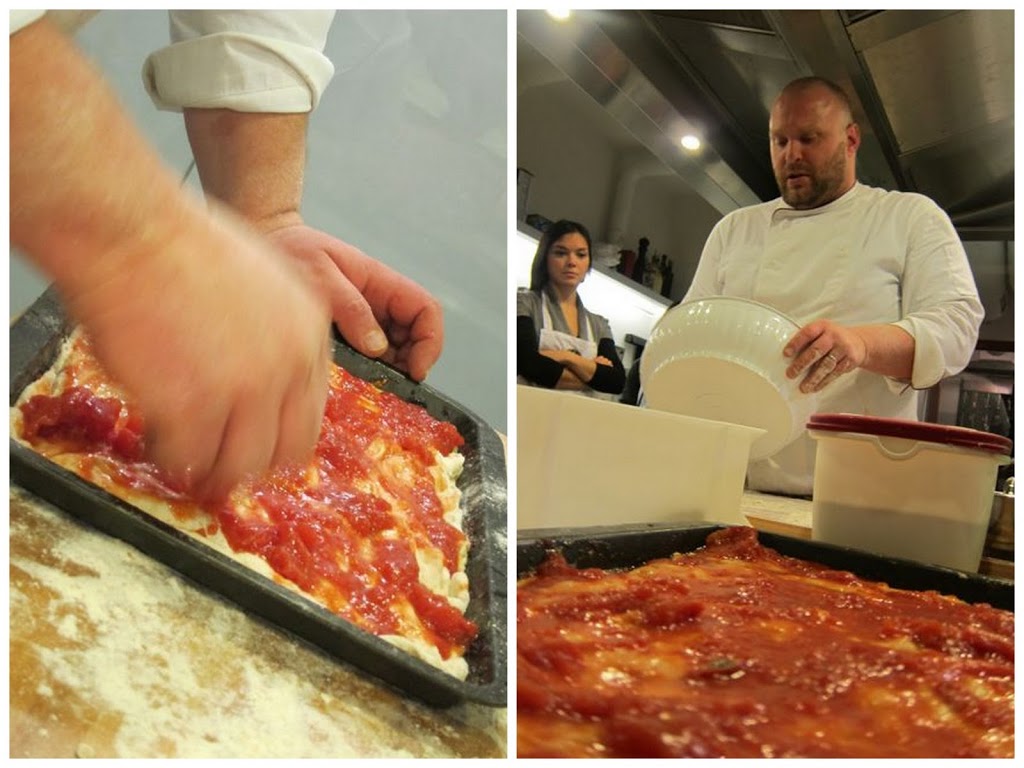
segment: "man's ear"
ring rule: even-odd
[[[861,134],[859,126],[856,122],[851,122],[846,129],[846,140],[848,149],[854,153],[858,150],[861,143]]]

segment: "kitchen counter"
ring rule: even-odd
[[[809,539],[811,538],[811,500],[789,497],[750,491],[745,491],[742,497],[740,509],[751,525],[759,530],[777,534]],[[1012,580],[1014,576],[1013,561],[986,556],[982,560],[979,570],[981,574]]]
[[[753,527],[767,532],[807,539],[811,539],[811,501],[806,499],[781,496],[744,490],[740,506],[741,511]]]
[[[483,757],[498,758],[506,756],[506,710],[471,704],[436,710],[400,694],[384,684],[263,622],[121,541],[98,532],[24,490],[10,488],[10,756],[15,757]]]

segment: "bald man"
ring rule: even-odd
[[[711,232],[685,301],[720,295],[751,299],[772,306],[803,326],[779,353],[789,360],[787,376],[798,379],[803,392],[820,392],[819,412],[842,412],[916,420],[919,391],[963,370],[974,350],[983,313],[965,251],[947,215],[927,196],[868,187],[856,181],[856,156],[862,139],[847,97],[838,85],[816,77],[794,80],[783,89],[772,107],[769,124],[771,160],[781,198],[728,213]],[[757,490],[807,496],[812,490],[815,445],[806,432],[770,459],[750,463],[747,487]]]

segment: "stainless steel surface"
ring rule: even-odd
[[[796,77],[818,73],[839,82],[849,93],[864,136],[858,162],[859,179],[872,185],[927,194],[949,213],[964,240],[1013,240],[1013,170],[1014,18],[1012,10],[762,11],[661,11],[576,11],[568,23],[555,22],[542,11],[519,11],[519,59],[531,61],[536,75],[538,54],[550,63],[544,75],[548,84],[561,78],[583,89],[598,106],[721,212],[777,196],[768,156],[767,122],[771,104],[782,85]],[[695,132],[705,140],[705,149],[693,156],[678,151],[678,139],[683,132]]]
[[[563,80],[573,83],[580,88],[621,126],[627,137],[632,136],[682,178],[717,210],[723,213],[758,201],[758,197],[734,169],[725,151],[729,149],[706,139],[707,149],[695,156],[679,152],[679,137],[690,132],[707,137],[708,123],[700,112],[700,99],[682,82],[661,83],[652,80],[634,58],[649,52],[657,58],[655,65],[673,72],[680,63],[668,48],[649,48],[645,42],[649,32],[635,12],[598,11],[576,12],[570,24],[561,27],[542,11],[520,11],[519,16],[518,60],[534,67],[519,76],[519,89]],[[617,23],[620,16],[630,23]]]

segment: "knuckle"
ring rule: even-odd
[[[335,306],[336,311],[342,316],[348,318],[356,318],[370,314],[369,306],[361,294],[354,290],[347,291],[336,301]]]

